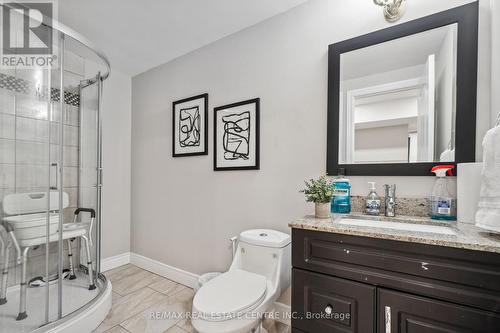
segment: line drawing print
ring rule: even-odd
[[[250,152],[250,141],[251,137],[250,130],[250,114],[249,110],[244,112],[231,114],[222,117],[223,128],[224,128],[222,144],[223,144],[224,154],[223,156],[225,160],[248,160]]]
[[[179,143],[181,147],[195,147],[200,146],[201,141],[200,130],[201,122],[199,108],[198,106],[190,108],[181,109],[179,115]]]

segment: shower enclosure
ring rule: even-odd
[[[110,285],[100,273],[102,154],[101,106],[102,102],[103,82],[110,74],[110,65],[105,56],[94,48],[87,40],[63,25],[54,22],[52,45],[58,64],[44,68],[0,68],[0,270],[0,332],[19,332],[46,331],[75,318],[83,311],[100,301],[105,293],[109,293]]]

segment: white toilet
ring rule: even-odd
[[[224,273],[209,281],[199,289],[193,299],[192,324],[198,333],[248,333],[259,328],[264,312],[270,310],[274,302],[290,285],[291,265],[291,240],[290,235],[273,230],[258,229],[241,232],[235,256],[228,272]]]

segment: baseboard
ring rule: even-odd
[[[129,252],[128,252],[118,255],[107,258],[101,260],[101,272],[105,272],[118,267],[121,266],[128,264],[131,262],[131,253]]]
[[[189,287],[193,288],[198,284],[199,275],[189,272],[183,270],[160,262],[143,256],[135,253],[130,253],[130,263],[143,269],[147,270],[171,280]]]

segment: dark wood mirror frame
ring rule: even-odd
[[[328,124],[327,147],[327,175],[337,175],[339,168],[345,169],[345,174],[355,176],[431,176],[430,170],[432,166],[441,164],[454,165],[458,163],[475,162],[476,127],[477,83],[478,55],[478,18],[479,12],[478,1],[402,24],[333,44],[329,46],[328,95]],[[341,54],[385,42],[449,25],[458,24],[457,49],[456,116],[456,134],[455,163],[432,162],[428,163],[374,164],[339,164],[339,136],[340,60]]]

